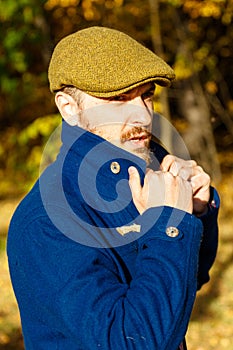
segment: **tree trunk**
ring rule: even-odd
[[[220,182],[221,176],[221,172],[217,156],[217,152],[210,119],[210,112],[201,84],[196,76],[190,79],[191,84],[185,88],[180,99],[180,108],[183,115],[189,123],[188,129],[183,137],[192,158],[199,162],[203,167],[211,176],[215,183]]]
[[[162,44],[160,24],[159,13],[159,0],[149,0],[150,7],[151,37],[152,41],[153,49],[156,54],[162,58],[164,57],[163,49]],[[172,145],[172,130],[168,122],[162,118],[160,118],[160,139],[161,143],[165,146],[168,151],[172,153],[173,148]],[[167,89],[163,89],[160,95],[160,99],[162,114],[166,119],[170,121],[171,119],[170,115],[170,111],[168,99],[168,94]]]
[[[184,83],[184,87],[180,92],[178,102],[182,115],[188,122],[189,126],[187,131],[183,136],[185,142],[192,158],[194,158],[204,169],[204,170],[210,174],[214,182],[218,183],[221,178],[221,172],[219,162],[217,156],[217,151],[211,123],[211,118],[209,105],[200,82],[198,75],[194,71],[191,77],[183,81]],[[190,66],[194,67],[193,56],[189,49],[188,31],[185,25],[181,21],[177,11],[174,11],[173,18],[180,44],[177,50],[184,56],[186,62],[190,62]]]

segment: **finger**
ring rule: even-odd
[[[208,209],[207,204],[209,202],[210,196],[210,178],[208,174],[204,173],[202,174],[196,175],[191,181],[191,183],[193,191],[193,207],[195,215],[202,215],[207,212]]]
[[[190,182],[191,182],[192,187],[193,191],[193,195],[194,194],[201,190],[203,192],[209,189],[210,183],[210,177],[207,173],[203,172],[192,177]]]
[[[192,190],[191,184],[190,182],[185,180],[179,176],[176,177],[177,185],[176,191],[177,193],[177,198],[176,207],[187,212],[192,213],[193,209]]]
[[[189,169],[197,166],[197,163],[193,160],[185,160],[175,156],[171,155],[166,155],[168,156],[165,156],[160,166],[161,170],[170,172],[175,176],[180,175],[179,173],[182,168],[187,168]]]
[[[174,161],[171,165],[169,169],[169,171],[175,178],[180,172],[182,167],[182,163],[180,162]]]
[[[193,168],[189,167],[184,167],[186,168],[181,168],[179,172],[179,176],[184,180],[189,181],[192,177],[194,175]]]
[[[188,161],[184,161],[177,158],[176,158],[172,164],[171,162],[171,164],[168,171],[175,177],[179,175],[179,176],[185,180],[186,180],[190,179],[193,174],[193,170],[192,163],[191,163]]]
[[[141,185],[140,176],[136,168],[132,166],[131,165],[128,169],[129,177],[129,184],[132,194],[133,197],[136,197],[140,195],[141,191]]]
[[[205,174],[206,174],[208,178],[208,176],[200,166],[194,165],[197,163],[194,161],[189,161],[189,164],[185,164],[188,166],[183,167],[179,170],[179,174],[177,174],[185,180],[190,181],[194,178],[192,177],[194,177],[198,175]],[[193,162],[193,167],[191,162]]]
[[[190,182],[186,181],[179,176],[174,177],[171,172],[166,172],[168,173],[164,173],[165,187],[165,205],[166,205],[183,210],[184,210],[190,213],[192,212],[192,190]]]
[[[200,174],[204,174],[203,173],[207,175],[208,176],[210,175],[206,174],[201,166],[195,166],[193,169],[193,176]]]
[[[176,157],[171,155],[166,155],[163,159],[160,165],[160,169],[163,171],[169,171],[171,165],[176,159]]]

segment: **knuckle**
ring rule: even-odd
[[[173,168],[177,170],[182,167],[181,166],[181,165],[178,160],[174,160],[173,164],[172,165]]]
[[[206,173],[203,174],[203,175],[205,178],[206,183],[210,183],[211,181],[211,180],[210,176]]]
[[[192,167],[196,167],[197,166],[197,162],[194,160],[190,160],[190,163]]]
[[[197,171],[201,173],[205,173],[202,167],[198,165],[195,167]]]
[[[145,178],[149,179],[153,174],[154,172],[150,169],[148,170],[147,171],[145,177]]]
[[[171,172],[168,172],[164,173],[164,179],[168,182],[174,182],[176,178],[175,178]]]
[[[176,158],[174,155],[167,154],[169,155],[166,155],[164,159],[166,159],[166,161],[173,162],[177,159]]]

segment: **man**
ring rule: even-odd
[[[30,192],[21,203],[13,216],[8,235],[8,254],[11,277],[21,316],[25,349],[158,349],[177,350],[185,346],[183,341],[187,328],[197,289],[209,279],[209,270],[215,258],[217,246],[217,218],[218,196],[210,185],[210,178],[193,160],[186,161],[170,155],[159,145],[153,143],[151,133],[153,113],[152,100],[156,84],[168,87],[174,78],[173,70],[160,58],[127,35],[112,29],[100,27],[91,27],[68,36],[59,42],[53,53],[49,68],[50,89],[55,93],[55,101],[63,119],[62,134],[62,146],[56,161],[47,168]]]

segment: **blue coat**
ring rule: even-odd
[[[185,336],[197,289],[209,279],[209,270],[214,260],[217,247],[217,218],[218,196],[214,190],[216,208],[212,208],[201,219],[177,209],[166,207],[152,208],[140,215],[133,203],[128,183],[128,166],[135,165],[140,173],[142,184],[146,166],[145,162],[137,157],[116,147],[99,137],[76,127],[71,127],[63,122],[62,140],[63,144],[56,161],[47,168],[29,193],[20,204],[13,216],[9,230],[7,248],[11,278],[20,311],[25,346],[26,350],[90,350],[99,349],[176,350]],[[155,154],[159,164],[166,153],[159,145],[155,145]]]

